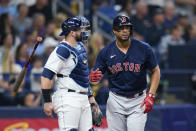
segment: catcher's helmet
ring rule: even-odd
[[[118,27],[128,25],[126,26],[130,26],[130,30],[132,31],[132,24],[130,19],[129,18],[129,17],[123,15],[119,15],[115,17],[113,21],[113,28],[115,31]]]
[[[90,23],[85,17],[81,16],[75,16],[77,17],[69,18],[63,22],[62,27],[62,31],[60,35],[61,36],[69,34],[70,31],[74,31],[81,30],[81,35],[82,41],[86,43],[91,33],[90,30]]]
[[[81,24],[81,20],[75,17],[73,18],[69,18],[64,21],[61,27],[62,28],[62,32],[61,32],[60,36],[66,35],[70,33],[70,31],[76,31],[82,29],[80,28]]]

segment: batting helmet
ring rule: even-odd
[[[64,21],[61,27],[62,28],[62,32],[61,32],[60,36],[66,35],[70,33],[70,31],[76,31],[82,29],[80,28],[81,24],[81,20],[75,17],[71,18],[69,18]]]
[[[116,16],[113,21],[113,28],[114,30],[118,30],[118,27],[123,26],[130,26],[130,30],[132,31],[132,26],[133,26],[130,19],[129,18],[129,17],[122,15],[118,15],[120,16]]]

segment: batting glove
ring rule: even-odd
[[[146,97],[143,101],[140,107],[141,109],[145,104],[145,108],[143,112],[145,113],[149,113],[152,109],[154,104],[155,96],[154,94],[148,93]]]
[[[89,78],[91,82],[99,82],[101,80],[102,76],[103,76],[101,71],[96,70],[96,71],[91,72]]]

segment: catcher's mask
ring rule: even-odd
[[[81,27],[81,32],[82,42],[87,43],[89,38],[91,34],[90,25],[90,23],[85,17],[81,16],[76,16],[76,18],[78,18],[81,22],[80,29]]]

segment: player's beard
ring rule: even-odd
[[[121,41],[119,42],[123,43],[129,40],[130,38],[130,36],[129,36],[125,39],[124,39],[119,36],[115,37],[119,40],[117,41]]]
[[[82,41],[82,37],[80,33],[80,35],[76,34],[75,40],[78,42]]]

